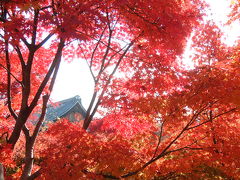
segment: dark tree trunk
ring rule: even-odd
[[[4,169],[2,164],[0,162],[0,180],[4,180]]]

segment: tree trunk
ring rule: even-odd
[[[33,144],[31,138],[30,138],[26,140],[26,145],[25,160],[25,164],[24,169],[22,175],[20,179],[23,180],[27,180],[31,175],[32,170],[34,161],[33,150]]]
[[[2,164],[0,162],[0,180],[4,180],[4,169]]]
[[[25,110],[21,112],[20,112],[12,133],[8,141],[8,143],[13,145],[14,146],[12,147],[13,149],[20,136],[20,134],[24,125],[26,122],[30,114],[30,111],[29,110]]]

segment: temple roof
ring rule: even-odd
[[[74,97],[57,102],[56,102],[52,104],[48,105],[46,114],[45,119],[47,121],[54,121],[59,118],[63,117],[70,111],[74,108],[74,110],[82,114],[83,117],[87,116],[86,115],[86,111],[84,107],[82,105],[80,96],[76,95]]]

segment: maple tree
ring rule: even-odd
[[[192,1],[162,0],[144,1],[133,0],[125,1],[108,1],[88,0],[84,1],[40,0],[0,1],[1,8],[0,27],[1,38],[0,45],[0,72],[2,79],[0,86],[0,116],[1,120],[0,131],[0,160],[6,171],[5,177],[27,179],[92,179],[110,178],[115,179],[133,177],[137,179],[165,178],[199,178],[204,177],[239,178],[239,124],[239,57],[239,43],[234,47],[228,47],[221,42],[222,32],[212,23],[200,23],[205,4],[198,0]],[[43,123],[47,105],[62,58],[69,60],[76,58],[87,61],[94,83],[94,92],[83,123],[70,123],[66,119],[50,125],[44,130],[40,131]],[[193,60],[197,65],[192,71],[184,69],[179,62],[188,38],[193,31],[194,33],[192,49],[194,49]],[[37,119],[30,118],[39,108],[41,113]],[[238,17],[235,4],[232,21]],[[118,69],[124,77],[113,77]],[[92,121],[97,111],[102,117]]]

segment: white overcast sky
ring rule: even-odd
[[[51,97],[52,101],[58,101],[78,95],[81,97],[83,105],[86,108],[90,102],[93,91],[93,86],[94,84],[87,66],[85,60],[79,59],[75,59],[72,63],[62,62],[59,71],[55,85]],[[228,8],[232,0],[205,0],[210,4],[212,16],[219,25],[226,23],[227,19],[227,15],[230,11],[230,8]],[[223,29],[228,37],[226,43],[230,45],[240,36],[239,26],[240,28],[239,22]]]

